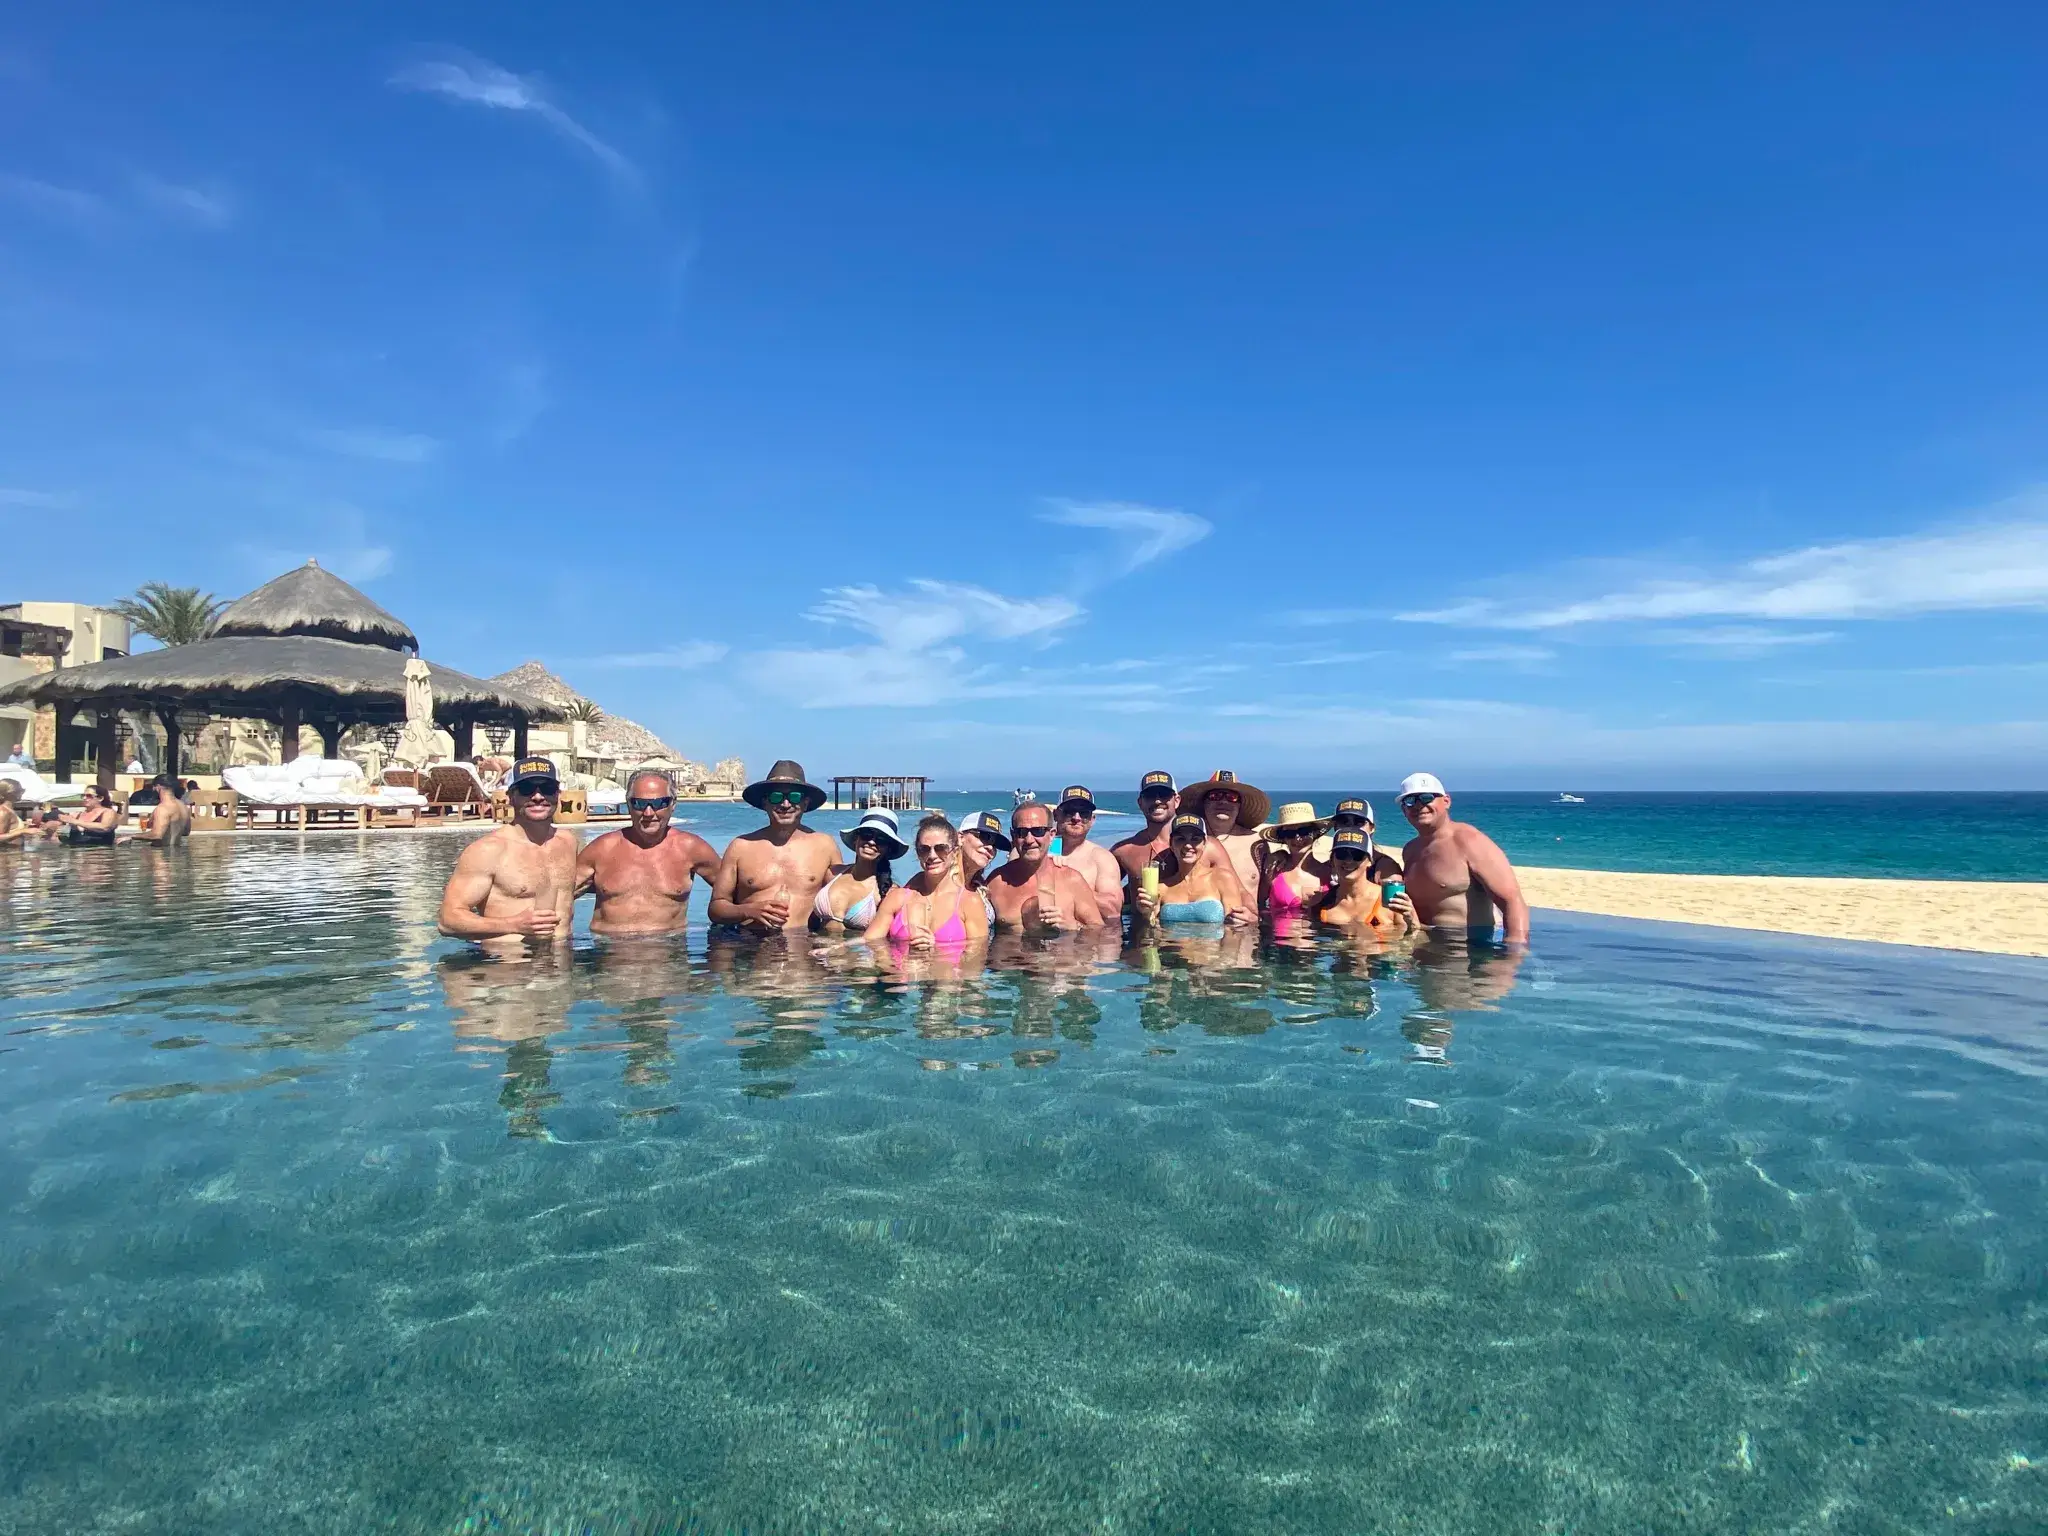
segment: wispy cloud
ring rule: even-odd
[[[391,571],[395,561],[391,546],[375,541],[369,530],[369,517],[360,507],[345,501],[330,501],[303,512],[304,541],[291,544],[239,545],[236,550],[251,570],[266,580],[314,558],[324,568],[350,582],[371,581]]]
[[[1378,616],[1374,611],[1356,608],[1291,610],[1279,615],[1282,622],[1298,627],[1332,627],[1361,622]]]
[[[392,463],[417,464],[431,460],[438,453],[439,443],[425,434],[388,432],[374,429],[316,429],[305,431],[305,439],[314,446],[344,456]]]
[[[1737,659],[1759,655],[1786,648],[1826,643],[1840,638],[1837,631],[1783,630],[1756,625],[1727,625],[1690,629],[1655,630],[1648,639],[1661,646],[1684,648]]]
[[[237,212],[236,204],[226,190],[218,185],[200,186],[177,183],[145,173],[138,173],[135,178],[136,193],[143,203],[161,213],[200,228],[212,230],[224,229],[234,222]]]
[[[38,216],[83,228],[102,226],[112,218],[113,210],[108,200],[96,193],[17,174],[0,173],[0,199]]]
[[[538,361],[525,361],[508,367],[498,382],[498,420],[493,434],[500,446],[506,446],[524,436],[551,404],[545,365]]]
[[[59,509],[76,505],[77,497],[71,493],[61,492],[51,492],[19,487],[0,487],[0,506],[34,509]]]
[[[1834,543],[1763,557],[1726,570],[1688,572],[1566,601],[1477,598],[1446,607],[1398,615],[1409,622],[1538,631],[1601,623],[1727,618],[1779,621],[1874,620],[1937,612],[2048,608],[2048,492],[2036,491],[1992,509],[1997,519],[1913,536]],[[1544,583],[1552,591],[1559,583],[1555,576]]]
[[[581,661],[578,665],[592,667],[682,670],[697,670],[717,663],[729,653],[729,647],[723,643],[693,640],[650,651],[607,654]]]
[[[641,184],[640,170],[629,159],[571,115],[554,100],[538,76],[521,76],[489,61],[472,57],[451,57],[412,64],[390,75],[388,83],[397,88],[433,93],[476,106],[531,115],[561,137],[591,156],[620,184],[637,190]]]
[[[869,633],[887,647],[925,649],[953,639],[972,636],[1004,641],[1047,634],[1083,616],[1085,609],[1067,596],[1014,598],[969,584],[915,579],[909,593],[887,593],[871,585],[834,588],[805,617],[824,623],[843,623]]]
[[[1554,660],[1557,653],[1550,648],[1541,646],[1508,644],[1472,647],[1450,651],[1446,659],[1453,664],[1489,664],[1519,667],[1536,667]]]
[[[1214,530],[1211,522],[1194,514],[1133,503],[1100,501],[1085,502],[1055,499],[1041,519],[1062,526],[1103,530],[1118,535],[1121,545],[1116,575],[1125,575],[1201,541]]]

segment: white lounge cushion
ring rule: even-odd
[[[81,799],[86,785],[78,783],[61,784],[43,779],[34,769],[12,764],[0,763],[0,777],[20,785],[20,801],[25,804],[45,805],[68,802]]]

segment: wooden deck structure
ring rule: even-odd
[[[927,777],[902,775],[833,776],[833,809],[860,809],[923,810]]]

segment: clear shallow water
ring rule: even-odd
[[[1011,953],[1004,967],[879,984],[846,952],[710,945],[581,951],[564,965],[486,965],[431,937],[432,905],[459,838],[309,838],[22,856],[0,868],[0,1531],[1120,1530],[2032,1531],[2048,1525],[2048,965],[1552,919],[1519,972],[1484,954],[1402,960],[1198,938],[1167,954]]]

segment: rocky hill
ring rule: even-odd
[[[606,711],[588,727],[588,739],[595,746],[610,745],[626,764],[664,758],[683,765],[676,777],[686,784],[702,784],[706,779],[731,777],[734,783],[744,782],[744,771],[738,760],[726,759],[711,769],[688,759],[637,722]],[[565,708],[589,700],[537,661],[528,661],[489,680],[518,687]]]

